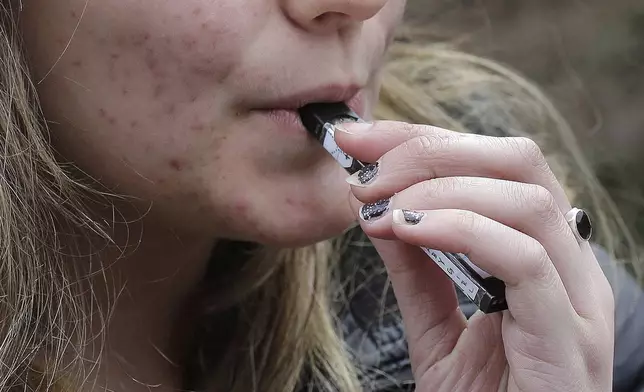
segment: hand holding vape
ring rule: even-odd
[[[461,291],[485,313],[492,313],[507,309],[507,305],[505,297],[505,284],[500,280],[490,275],[472,263],[466,255],[459,253],[452,253],[421,247],[424,252],[442,269]],[[299,109],[300,118],[306,129],[349,174],[354,174],[368,164],[353,158],[342,151],[335,142],[335,125],[344,122],[362,122],[359,116],[343,103],[316,103],[307,105]]]

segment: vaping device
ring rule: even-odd
[[[507,309],[507,303],[505,297],[505,284],[473,264],[465,254],[447,252],[421,247],[424,252],[436,263],[463,293],[468,298],[484,313],[493,313]],[[341,101],[336,103],[314,103],[306,105],[298,110],[302,123],[306,129],[349,174],[354,174],[367,164],[355,159],[342,151],[335,142],[335,125],[344,122],[364,122],[360,117]]]

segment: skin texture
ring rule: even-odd
[[[333,89],[339,97],[361,90],[360,112],[369,119],[377,89],[377,75],[388,40],[403,11],[404,1],[373,0],[357,2],[339,1],[192,0],[179,2],[105,1],[65,0],[58,2],[35,0],[26,3],[21,22],[36,75],[44,108],[53,125],[56,147],[71,161],[115,191],[142,199],[139,209],[145,211],[152,201],[151,217],[180,230],[216,237],[240,238],[280,245],[302,244],[328,237],[347,227],[352,218],[344,199],[335,197],[346,190],[342,172],[302,130],[289,129],[252,109],[269,106],[275,101],[310,90]],[[316,100],[324,100],[326,93],[312,93]],[[321,225],[318,214],[329,218]]]
[[[58,152],[115,192],[137,197],[133,204],[118,206],[123,216],[146,228],[136,252],[119,259],[108,272],[127,278],[128,292],[111,315],[106,362],[119,364],[108,368],[100,384],[119,391],[147,391],[146,382],[163,392],[178,389],[178,373],[159,352],[169,353],[168,337],[177,307],[200,278],[212,240],[225,237],[281,246],[307,244],[338,234],[358,217],[363,204],[394,195],[391,209],[408,208],[422,210],[425,215],[417,225],[406,225],[392,209],[376,221],[360,221],[387,265],[402,312],[419,391],[605,391],[610,389],[612,361],[613,301],[611,290],[588,245],[576,243],[562,216],[571,206],[535,144],[523,139],[498,139],[459,135],[432,127],[383,122],[366,130],[347,125],[349,133],[337,132],[339,146],[362,161],[381,163],[377,177],[367,185],[346,184],[342,169],[288,117],[257,110],[305,103],[302,94],[315,89],[313,100],[347,99],[359,91],[355,109],[368,119],[377,93],[378,73],[391,32],[403,13],[404,2],[392,0],[192,0],[174,1],[102,0],[34,0],[26,2],[21,18],[27,49]],[[417,248],[417,244],[469,254],[479,266],[507,282],[509,311],[489,317],[477,315],[467,324],[457,306],[451,283]]]
[[[149,391],[148,383],[158,392],[180,388],[180,371],[170,363],[182,355],[183,339],[192,333],[182,305],[203,274],[213,242],[218,238],[243,239],[278,246],[309,244],[338,234],[356,219],[346,200],[345,173],[303,129],[293,129],[293,124],[256,111],[287,98],[313,91],[308,97],[313,100],[338,100],[359,93],[356,110],[369,119],[378,89],[378,75],[386,47],[403,12],[405,1],[363,0],[188,0],[177,1],[99,0],[24,0],[20,21],[31,66],[56,149],[63,161],[72,161],[115,193],[135,197],[119,206],[117,219],[131,222],[128,226],[117,224],[113,235],[118,245],[131,244],[125,255],[118,249],[107,248],[94,257],[109,266],[108,287],[126,287],[116,304],[107,300],[111,293],[99,293],[105,310],[111,309],[106,348],[97,384],[118,391]],[[95,211],[110,223],[113,211]],[[104,287],[100,273],[94,287]],[[86,358],[95,358],[98,353],[88,350]],[[180,319],[180,333],[172,330]],[[91,264],[80,261],[81,268]]]

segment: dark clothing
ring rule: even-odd
[[[349,301],[341,306],[341,316],[343,332],[347,343],[357,355],[359,364],[365,375],[363,379],[366,391],[377,392],[412,391],[414,386],[401,319],[396,307],[393,293],[388,284],[384,267],[375,249],[364,244],[365,239],[357,232],[360,243],[349,247],[342,273],[351,278],[346,280],[353,283],[346,290]],[[613,288],[616,304],[614,383],[614,392],[644,392],[644,298],[641,294],[642,290],[625,270],[611,261],[609,255],[599,247],[595,247],[595,253]],[[476,308],[458,291],[462,311],[468,318],[475,312]]]

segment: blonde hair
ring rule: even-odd
[[[57,161],[50,146],[46,125],[23,53],[22,42],[14,9],[3,1],[0,8],[0,145],[2,152],[0,173],[0,321],[0,390],[54,390],[54,385],[61,385],[60,377],[74,375],[74,368],[80,368],[80,358],[64,363],[63,358],[66,352],[81,349],[90,339],[86,325],[93,310],[91,302],[83,294],[83,278],[66,260],[77,253],[79,241],[71,240],[76,236],[108,236],[90,217],[85,208],[88,194],[100,195],[70,177],[62,164]],[[34,366],[38,362],[45,365]]]
[[[3,149],[0,194],[0,237],[2,253],[0,277],[0,391],[21,390],[75,392],[89,376],[82,356],[85,346],[102,340],[87,333],[87,322],[97,313],[95,301],[83,294],[87,279],[64,260],[79,255],[78,239],[97,237],[109,241],[108,229],[91,220],[87,202],[106,197],[75,180],[55,158],[49,143],[47,129],[23,55],[20,37],[13,11],[5,5],[0,11],[0,87],[0,142]],[[338,329],[334,306],[337,281],[334,270],[345,244],[339,239],[296,249],[255,248],[249,252],[241,266],[235,270],[235,285],[219,288],[216,295],[201,292],[204,323],[232,323],[230,344],[212,352],[198,340],[193,354],[197,357],[197,377],[205,377],[204,383],[229,391],[285,392],[312,386],[321,391],[361,391],[358,369]],[[593,212],[597,219],[600,242],[610,250],[622,249],[625,241],[631,241],[615,207],[586,164],[567,124],[541,92],[520,76],[492,62],[441,46],[419,45],[405,32],[394,45],[383,76],[382,95],[377,117],[443,126],[458,131],[505,135],[527,135],[538,141],[572,196]]]

